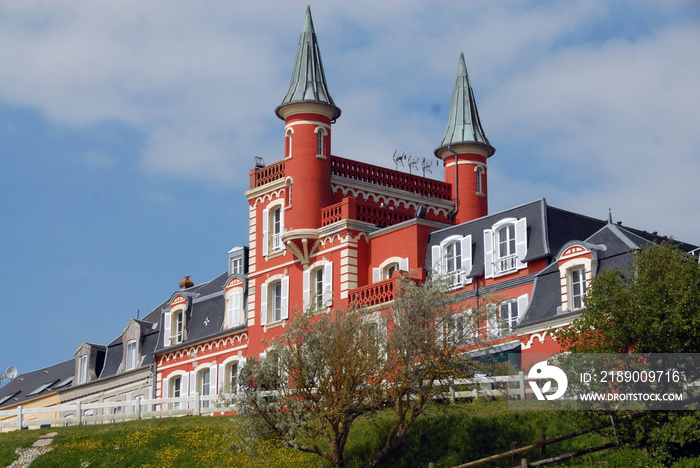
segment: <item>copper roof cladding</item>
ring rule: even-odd
[[[306,16],[302,33],[300,39],[289,89],[282,103],[275,111],[276,115],[284,120],[280,112],[283,107],[298,103],[313,103],[328,106],[334,110],[334,119],[340,116],[341,111],[335,104],[328,91],[324,70],[311,15],[310,7],[307,7]]]
[[[459,63],[457,77],[450,108],[447,127],[440,146],[435,152],[436,156],[441,148],[459,144],[474,144],[486,147],[490,152],[489,156],[495,152],[495,148],[489,143],[481,124],[472,87],[468,75],[463,53],[461,53]]]

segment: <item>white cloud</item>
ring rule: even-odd
[[[492,207],[509,197],[512,205],[546,196],[565,208],[580,209],[601,217],[600,206],[619,205],[632,222],[644,222],[649,211],[659,212],[659,221],[697,239],[692,226],[667,206],[691,213],[700,195],[691,175],[698,173],[698,92],[700,53],[696,10],[689,2],[631,2],[615,6],[603,0],[580,0],[572,2],[412,1],[326,2],[314,7],[314,17],[331,93],[344,112],[334,130],[335,154],[392,167],[391,154],[397,148],[429,159],[442,136],[459,53],[465,52],[487,134],[499,150],[492,161],[492,189],[502,184],[508,195],[492,193]],[[62,3],[44,0],[0,4],[0,62],[13,65],[0,69],[0,100],[39,109],[59,124],[81,127],[116,120],[134,127],[145,136],[140,166],[150,172],[189,179],[245,186],[253,155],[262,155],[269,163],[280,155],[282,124],[272,113],[285,93],[307,2],[280,2],[273,8],[262,2],[119,1],[97,3],[85,0]]]

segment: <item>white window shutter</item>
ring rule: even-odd
[[[332,261],[324,265],[323,282],[323,295],[324,305],[328,307],[332,306],[333,298],[333,266]]]
[[[189,373],[186,373],[181,376],[180,387],[180,396],[189,396],[189,377],[190,377]]]
[[[221,390],[222,393],[226,393],[226,378],[225,373],[227,365],[225,364],[220,364],[218,367],[218,386]],[[232,389],[228,390],[232,392]]]
[[[285,211],[284,206],[280,206],[279,208],[280,212],[280,233],[279,231],[280,236],[285,232],[284,223],[284,219]]]
[[[226,326],[230,327],[234,326],[234,320],[235,298],[234,294],[230,294],[228,297],[227,306],[228,304],[227,311],[227,318],[228,318]]]
[[[171,331],[171,313],[166,311],[163,315],[163,335],[164,339],[163,342],[163,346],[166,347],[170,345]]]
[[[382,281],[382,272],[381,268],[378,268],[376,267],[372,269],[373,283],[376,283]]]
[[[484,232],[484,256],[485,278],[492,278],[494,273],[494,267],[493,263],[494,259],[493,232],[491,229],[485,229]]]
[[[269,209],[263,209],[262,216],[262,255],[267,256],[270,243],[269,234]]]
[[[261,285],[260,298],[260,324],[265,325],[267,320],[268,310],[268,286],[266,283]]]
[[[168,378],[164,378],[162,382],[161,395],[162,399],[168,398],[169,392],[169,380]]]
[[[310,278],[311,270],[307,268],[307,269],[303,271],[303,307],[305,311],[310,305],[311,287],[310,282],[311,284]]]
[[[516,247],[517,257],[521,264],[519,268],[525,267],[525,259],[527,252],[527,229],[526,218],[521,218],[516,221],[515,227],[515,231]]]
[[[404,271],[409,271],[409,258],[407,257],[405,258],[403,258],[399,263],[399,270]]]
[[[441,246],[437,245],[433,245],[431,248],[432,264],[433,273],[439,275],[443,274],[443,268],[441,267],[442,261],[441,263],[442,251]]]
[[[499,309],[496,304],[487,304],[487,334],[489,338],[497,336],[499,332],[499,320],[498,315]]]
[[[472,244],[471,235],[467,235],[462,238],[461,242],[462,266],[464,282],[466,282],[467,275],[471,274],[472,264]]]
[[[234,303],[231,309],[232,315],[229,320],[232,326],[236,326],[241,325],[241,319],[242,297],[242,292],[234,292],[231,297],[231,301]]]
[[[213,364],[210,368],[210,389],[209,394],[212,395],[217,395],[218,393],[217,377],[218,375],[218,368],[217,364]]]
[[[282,278],[281,285],[281,295],[282,293],[281,302],[281,309],[282,307],[281,316],[282,320],[285,320],[289,318],[289,277],[286,276]]]
[[[518,310],[518,323],[521,321],[529,304],[528,299],[528,294],[523,294],[525,295],[522,295],[517,298]]]

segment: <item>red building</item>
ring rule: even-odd
[[[459,299],[464,324],[473,323],[480,338],[486,338],[492,352],[539,352],[560,350],[550,331],[568,324],[582,312],[586,287],[599,268],[629,260],[629,252],[654,240],[652,235],[549,206],[543,199],[494,214],[488,214],[487,160],[495,153],[482,128],[463,55],[460,59],[446,130],[434,154],[444,163],[444,182],[347,159],[333,155],[332,126],[342,113],[330,95],[310,13],[308,9],[288,91],[275,111],[284,124],[279,135],[285,147],[279,161],[266,166],[260,161],[250,173],[250,189],[245,193],[249,206],[249,245],[229,251],[229,271],[206,284],[182,288],[163,306],[156,360],[156,395],[164,397],[235,392],[243,359],[265,354],[265,342],[282,334],[292,315],[308,307],[343,308],[353,305],[380,306],[393,300],[393,274],[398,271],[415,271],[421,279],[433,274],[446,275]],[[477,320],[472,313],[474,306],[486,297],[495,297],[487,316]]]

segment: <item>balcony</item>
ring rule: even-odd
[[[257,168],[250,171],[250,189],[256,188],[279,179],[283,179],[285,175],[285,165],[283,160],[274,164],[261,168]]]
[[[349,295],[349,301],[351,306],[360,307],[369,307],[389,302],[395,298],[396,280],[393,279],[383,281],[379,282],[352,290]]]
[[[415,218],[414,214],[399,211],[379,206],[373,203],[362,202],[354,198],[346,197],[341,202],[323,209],[321,213],[322,226],[326,226],[344,219],[351,219],[371,223],[381,228],[397,224]]]

